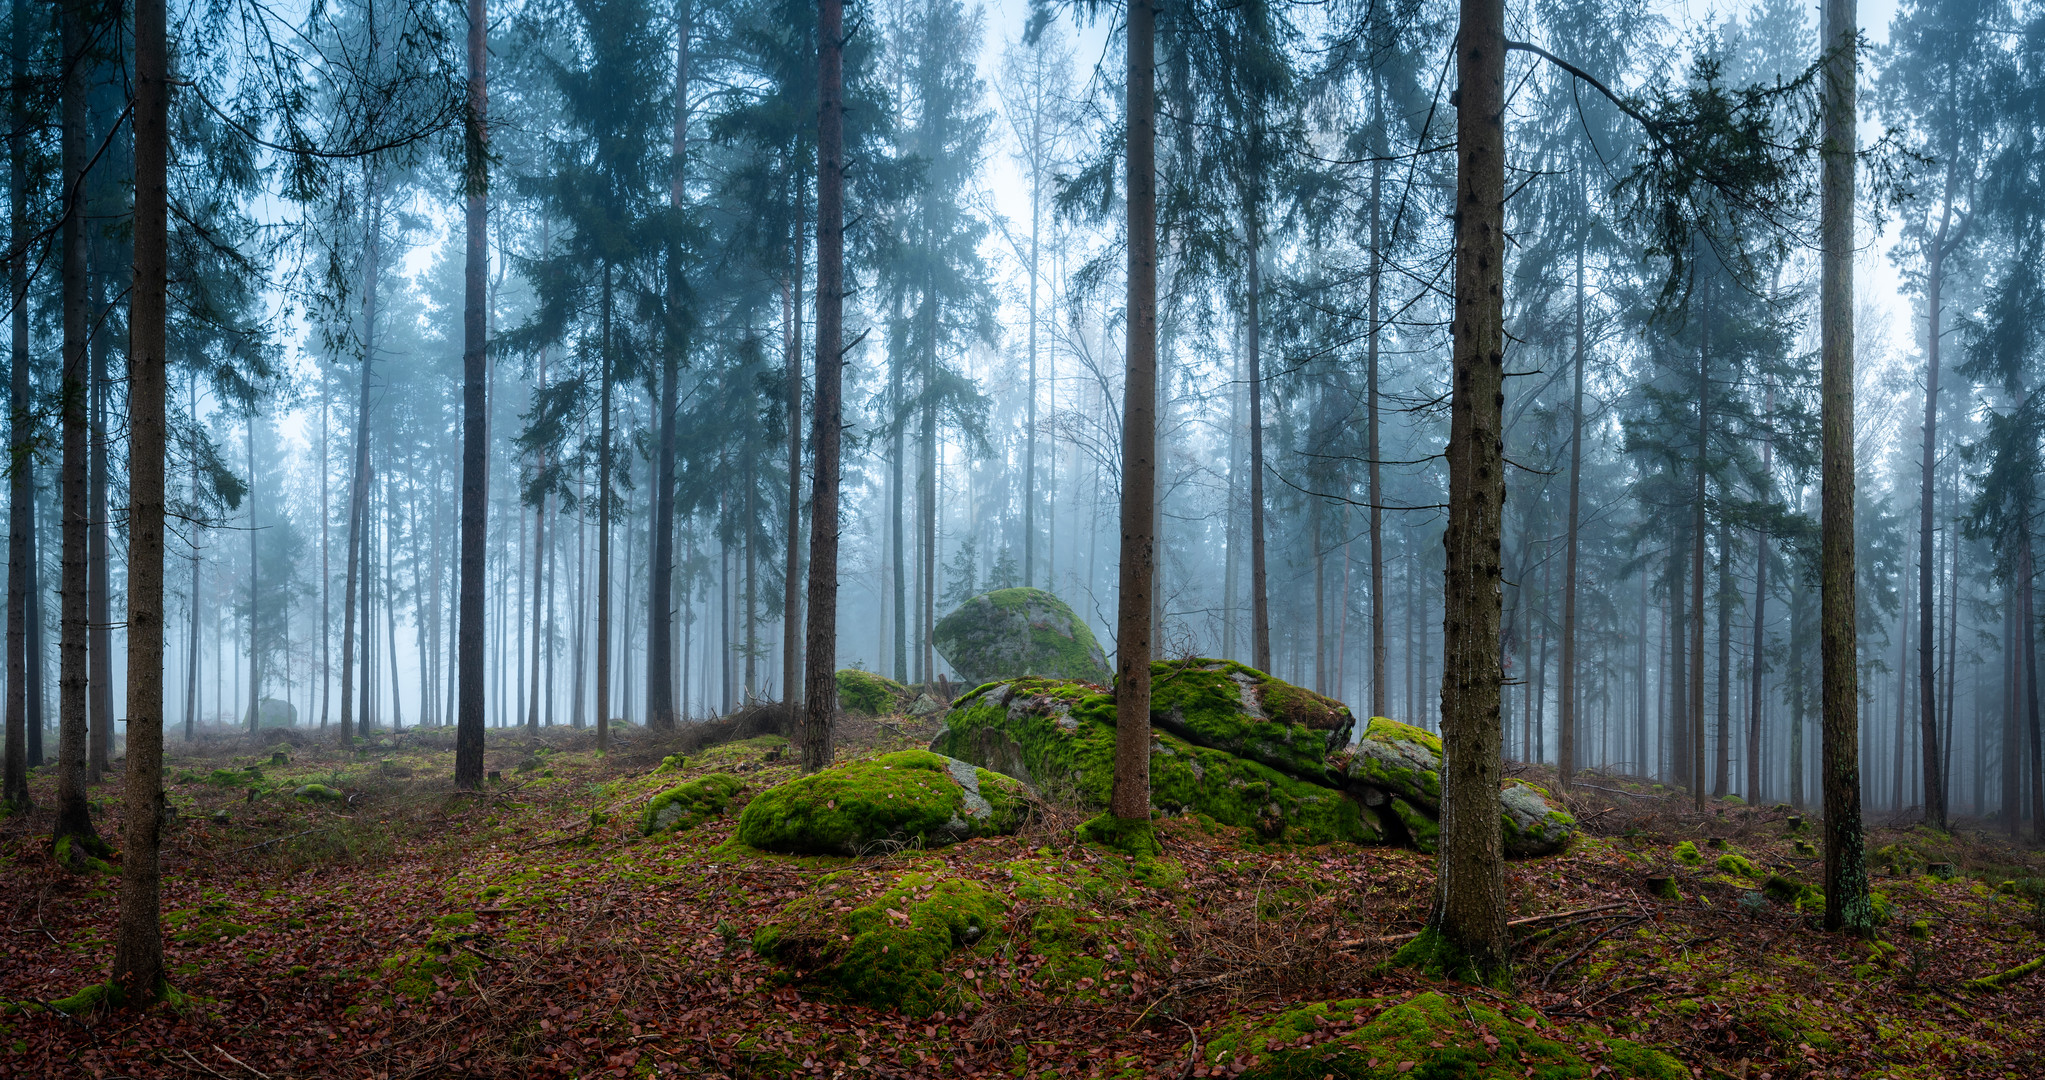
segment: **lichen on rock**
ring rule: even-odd
[[[892,845],[938,846],[978,836],[1012,833],[1026,818],[1029,794],[1021,782],[926,750],[906,750],[835,766],[773,787],[752,799],[741,814],[736,839],[758,849],[793,854],[860,855]]]
[[[935,625],[931,642],[967,686],[977,686],[996,679],[1036,675],[1105,685],[1112,680],[1104,655],[1088,626],[1062,600],[1047,591],[1031,588],[1014,588],[993,591],[969,598]]]

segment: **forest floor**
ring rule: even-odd
[[[652,795],[712,769],[737,774],[749,795],[794,773],[768,736],[703,749],[627,728],[601,758],[588,731],[490,732],[488,767],[502,775],[479,794],[453,791],[449,733],[411,731],[361,753],[224,736],[170,747],[163,908],[172,981],[185,1003],[144,1013],[60,1008],[64,998],[107,977],[118,881],[60,872],[47,853],[53,778],[38,769],[35,812],[0,823],[0,1076],[219,1078],[489,1076],[1320,1076],[1323,1051],[1332,1075],[1445,1077],[1647,1075],[1622,1057],[1626,1041],[1659,1049],[1700,1077],[2045,1077],[2045,972],[1992,991],[1967,984],[2045,955],[2044,856],[1978,832],[1876,827],[1868,838],[1891,919],[1874,945],[1820,932],[1785,885],[1816,882],[1815,828],[1778,809],[1713,801],[1702,815],[1652,786],[1599,777],[1571,797],[1586,830],[1565,855],[1510,864],[1508,888],[1517,926],[1517,981],[1510,995],[1433,980],[1383,963],[1426,915],[1434,861],[1407,850],[1262,844],[1249,834],[1176,819],[1161,828],[1165,857],[1145,865],[1073,842],[1077,811],[1046,805],[1021,835],[857,860],[766,856],[729,846],[730,816],[678,834],[641,838],[640,814]],[[935,966],[949,1005],[923,1018],[849,1003],[753,952],[752,934],[834,872],[829,888],[968,878],[1008,900],[1008,926]],[[934,723],[851,723],[841,756],[926,745]],[[118,837],[118,772],[91,793],[101,835]],[[338,791],[338,802],[291,796],[308,783]],[[1955,864],[1951,880],[1921,874],[1926,862]],[[682,771],[658,771],[677,747],[690,753]],[[1416,1021],[1377,1044],[1393,1015]]]

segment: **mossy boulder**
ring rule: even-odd
[[[882,716],[900,713],[909,702],[912,695],[908,688],[897,682],[875,673],[857,669],[839,669],[835,675],[839,707],[847,713],[868,716]]]
[[[641,835],[686,831],[723,814],[743,784],[736,776],[719,772],[700,777],[656,795],[648,804],[642,816]]]
[[[1099,811],[1107,806],[1113,779],[1114,703],[1112,694],[1086,684],[1039,678],[1025,678],[981,687],[954,703],[931,749],[1022,780],[1049,794]],[[1167,814],[1204,814],[1224,825],[1250,828],[1266,839],[1311,843],[1334,841],[1377,842],[1384,834],[1375,812],[1327,785],[1294,776],[1254,760],[1198,744],[1154,728],[1151,746],[1151,805]],[[1153,672],[1164,674],[1173,665],[1159,664]]]
[[[1354,720],[1343,705],[1231,661],[1193,660],[1153,664],[1151,804],[1164,814],[1203,814],[1223,825],[1251,828],[1264,838],[1302,843],[1392,841],[1432,852],[1438,832],[1441,743],[1425,731],[1382,718],[1373,719],[1359,747],[1348,743]],[[1092,809],[1105,808],[1112,784],[1115,707],[1113,694],[1092,685],[1045,678],[1019,678],[979,687],[956,701],[931,749],[1024,780],[1053,798],[1066,798]],[[1508,854],[1519,857],[1559,852],[1574,833],[1575,821],[1538,787],[1513,780],[1501,792],[1501,822]]]
[[[1383,999],[1352,999],[1313,1004],[1253,1020],[1237,1021],[1210,1038],[1205,1049],[1207,1062],[1218,1076],[1224,1071],[1240,1080],[1315,1080],[1328,1076],[1362,1080],[1406,1080],[1413,1077],[1466,1080],[1494,1080],[1536,1075],[1547,1080],[1590,1080],[1591,1076],[1657,1080],[1685,1080],[1691,1073],[1676,1060],[1656,1050],[1605,1034],[1603,1029],[1542,1024],[1526,1006],[1507,1006],[1504,1012],[1480,1000],[1428,992],[1400,1002]]]
[[[752,946],[762,955],[788,966],[800,980],[823,984],[844,998],[871,1005],[897,1008],[914,1017],[927,1016],[939,1008],[975,1004],[978,997],[963,980],[953,984],[942,968],[956,950],[992,947],[1008,911],[1006,898],[974,882],[922,873],[904,874],[877,895],[866,895],[863,875],[842,872],[824,876],[811,893],[791,903],[753,935]]]
[[[835,766],[770,788],[749,801],[740,818],[736,839],[758,849],[793,854],[860,855],[890,845],[938,846],[974,837],[1008,834],[1018,828],[1027,815],[1028,793],[1022,783],[963,761],[922,750],[906,750]]]
[[[998,679],[1037,675],[1105,685],[1112,679],[1104,654],[1088,627],[1064,602],[1049,592],[1031,588],[1010,588],[973,596],[934,625],[931,642],[968,687]]]
[[[1372,717],[1358,743],[1333,757],[1328,764],[1332,781],[1342,786],[1362,786],[1396,796],[1431,815],[1438,814],[1440,799],[1440,770],[1444,748],[1439,737],[1423,729],[1381,717]]]

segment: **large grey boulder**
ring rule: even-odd
[[[1106,685],[1113,680],[1102,651],[1085,623],[1061,600],[1049,592],[1031,588],[1011,588],[973,596],[935,625],[931,641],[968,687],[1000,679],[1037,676]]]

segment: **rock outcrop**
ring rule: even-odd
[[[1049,592],[1031,588],[1010,588],[973,596],[937,623],[932,632],[932,643],[968,688],[998,679],[1037,676],[1105,685],[1112,679],[1103,653],[1088,627],[1064,602]]]
[[[1155,664],[1153,670],[1152,804],[1163,813],[1204,815],[1223,825],[1250,828],[1265,839],[1304,842],[1394,843],[1432,852],[1439,832],[1441,743],[1432,733],[1384,718],[1373,718],[1354,743],[1355,718],[1343,704],[1231,661],[1191,660]],[[1048,795],[1104,808],[1113,782],[1114,703],[1112,694],[1085,683],[1045,678],[1017,678],[982,686],[955,702],[931,750],[1028,782]],[[1534,785],[1512,780],[1502,793],[1501,827],[1509,856],[1521,857],[1559,852],[1574,831],[1574,821]]]
[[[752,799],[741,813],[736,835],[739,842],[764,850],[790,854],[863,855],[909,845],[938,846],[980,836],[1001,835],[1015,831],[1027,815],[1027,792],[1019,780],[924,750],[906,750],[838,765],[770,788]]]

